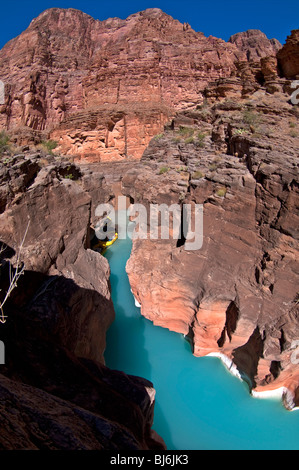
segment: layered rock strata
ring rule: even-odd
[[[283,47],[278,53],[277,55],[280,68],[283,75],[284,76],[289,79],[294,79],[299,78],[299,29],[292,31],[290,36],[287,37],[286,43]]]
[[[56,151],[89,161],[102,161],[133,158],[139,159],[152,137],[163,130],[165,123],[176,110],[190,108],[198,102],[199,93],[211,80],[230,76],[236,69],[235,62],[246,59],[246,54],[235,45],[213,37],[206,38],[202,33],[195,32],[189,25],[180,23],[158,9],[150,9],[131,15],[125,20],[114,18],[101,22],[77,10],[53,8],[44,12],[19,36],[8,43],[0,53],[0,78],[5,84],[5,104],[0,107],[0,126],[14,133],[22,131],[23,139],[26,131],[32,130],[33,139],[37,132],[44,138],[55,139],[59,145]]]
[[[186,249],[186,241],[182,235],[180,240],[171,238],[164,240],[150,238],[150,224],[146,240],[138,239],[133,242],[132,255],[126,267],[134,295],[141,307],[141,313],[156,324],[188,336],[192,343],[194,354],[200,356],[215,353],[232,361],[240,375],[248,377],[253,393],[281,390],[288,408],[298,405],[299,372],[296,357],[297,338],[299,334],[298,311],[298,224],[299,220],[298,165],[298,109],[291,104],[287,93],[268,94],[264,87],[242,100],[242,80],[236,77],[235,98],[228,92],[228,97],[207,99],[204,105],[195,110],[179,114],[165,130],[164,134],[152,140],[139,165],[127,173],[123,179],[123,193],[149,208],[150,204],[177,204],[183,209],[184,204],[203,206],[203,243],[201,249]]]
[[[4,450],[80,450],[163,449],[165,444],[152,430],[155,391],[152,384],[145,379],[127,376],[121,372],[111,371],[105,367],[103,356],[106,344],[106,331],[114,320],[114,310],[110,294],[109,283],[110,270],[107,260],[90,248],[91,228],[91,210],[95,204],[110,201],[111,189],[106,183],[102,173],[84,171],[69,162],[38,154],[8,157],[1,165],[0,172],[1,295],[1,304],[11,284],[10,268],[13,275],[18,266],[22,274],[1,309],[1,339],[5,346],[5,363],[0,366],[1,431],[0,448]]]
[[[282,47],[281,43],[275,38],[269,40],[266,35],[262,32],[258,30],[251,29],[245,32],[237,33],[230,37],[228,42],[235,44],[241,51],[245,52],[248,61],[258,62],[261,58],[266,57],[274,56],[275,57],[277,53]]]

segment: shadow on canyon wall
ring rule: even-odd
[[[154,441],[151,437],[151,425],[153,417],[153,407],[148,391],[153,387],[150,382],[141,378],[128,376],[121,372],[112,371],[99,362],[90,359],[89,340],[90,330],[94,323],[91,304],[100,306],[105,309],[108,300],[95,291],[81,288],[73,280],[60,276],[49,276],[37,272],[25,271],[16,288],[5,305],[6,324],[1,325],[1,339],[5,345],[6,362],[0,368],[0,388],[2,424],[3,431],[0,440],[0,449],[85,449],[89,450],[102,449],[149,449]],[[5,270],[1,270],[1,288],[7,287],[3,281]],[[164,447],[155,441],[154,447]],[[99,308],[98,317],[103,312]]]

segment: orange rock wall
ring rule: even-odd
[[[4,81],[6,89],[6,102],[0,108],[0,126],[12,132],[22,128],[43,132],[43,137],[57,140],[59,145],[56,151],[88,161],[101,161],[128,158],[139,159],[151,138],[162,131],[166,121],[177,109],[194,107],[200,99],[200,91],[212,80],[229,76],[235,69],[235,62],[246,57],[235,45],[213,37],[208,38],[175,20],[158,9],[151,9],[132,15],[125,20],[115,18],[100,22],[77,10],[53,8],[44,12],[30,24],[27,30],[7,44],[0,53],[0,78]]]

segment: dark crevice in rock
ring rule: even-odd
[[[281,335],[279,339],[280,349],[281,354],[286,348],[287,343],[286,341],[285,334],[283,329],[282,327],[280,331]]]
[[[217,343],[220,348],[224,346],[226,339],[226,333],[230,342],[232,338],[232,334],[235,332],[237,325],[238,320],[240,315],[239,310],[235,302],[231,301],[226,311],[226,322],[220,337],[217,342]]]
[[[260,284],[260,272],[258,267],[256,267],[255,270],[255,275],[256,283],[259,284]]]
[[[226,329],[224,328],[219,339],[217,341],[218,347],[221,348],[224,346],[226,338]]]
[[[228,307],[226,313],[226,328],[227,334],[231,342],[232,336],[232,334],[235,332],[237,325],[238,320],[240,315],[239,310],[235,302],[233,300]]]
[[[257,374],[258,366],[260,358],[263,356],[264,338],[262,338],[259,327],[257,326],[252,334],[248,339],[247,343],[240,347],[236,348],[233,352],[233,361],[236,365],[241,374],[244,373],[250,378],[253,388],[255,388],[256,384],[255,378]]]
[[[261,268],[263,272],[267,267],[267,263],[271,261],[271,257],[270,257],[269,253],[265,252],[261,261]]]
[[[276,379],[279,375],[281,371],[281,362],[279,361],[271,361],[270,369],[270,373],[271,373],[274,379]]]
[[[57,174],[63,178],[65,179],[78,180],[82,177],[82,174],[80,170],[76,165],[72,164],[62,164],[57,170]]]
[[[186,241],[184,230],[184,229],[186,226],[186,216],[183,204],[181,207],[181,213],[180,230],[180,234],[176,244],[177,248],[182,247],[185,245]]]
[[[194,320],[189,327],[188,334],[187,332],[186,339],[190,345],[192,354],[194,351]]]
[[[267,385],[271,383],[276,379],[279,377],[281,370],[281,365],[280,361],[276,361],[272,360],[270,364],[269,371],[270,373],[265,376],[263,380],[260,381],[260,385]]]

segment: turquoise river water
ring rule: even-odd
[[[109,248],[105,255],[111,267],[111,278],[112,296],[117,318],[107,333],[107,348],[105,354],[106,365],[110,368],[123,371],[128,374],[144,377],[152,382],[156,390],[155,418],[153,428],[164,440],[169,450],[299,450],[299,411],[288,411],[284,408],[280,399],[263,399],[251,397],[247,384],[231,374],[217,357],[196,358],[192,354],[190,345],[183,336],[160,327],[155,326],[148,320],[141,316],[140,309],[136,307],[125,270],[125,266],[131,252],[132,242],[128,237],[126,240],[119,240]]]

